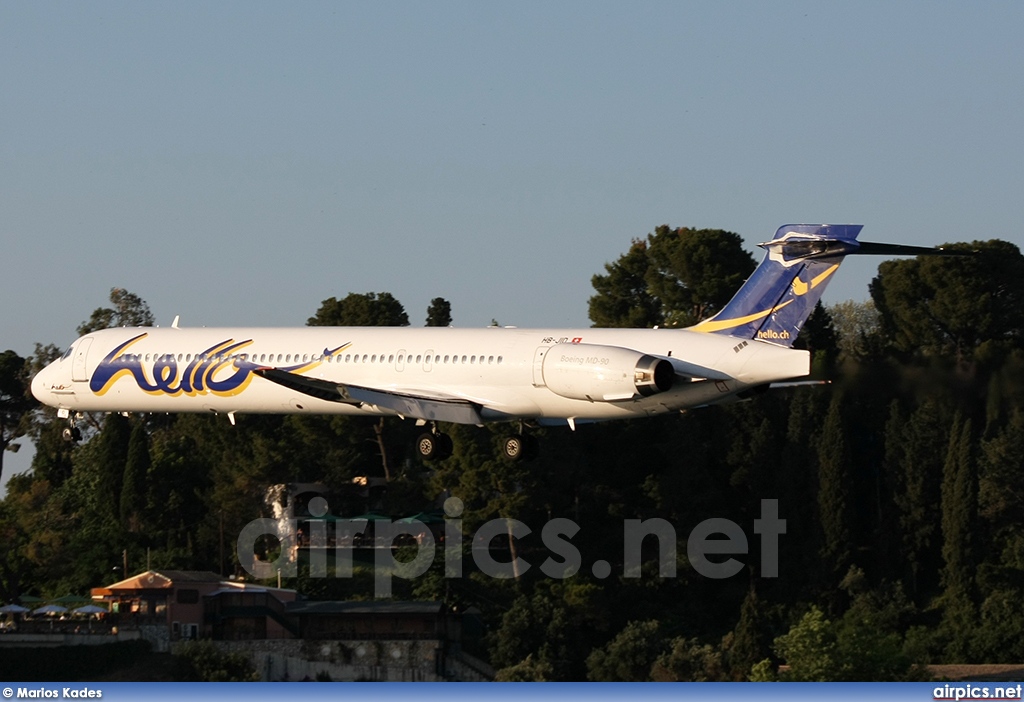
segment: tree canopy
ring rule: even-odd
[[[613,263],[606,264],[606,275],[594,275],[592,282],[596,294],[589,299],[590,320],[598,327],[615,327],[688,326],[714,314],[725,304],[754,269],[754,259],[742,248],[742,239],[738,234],[716,229],[671,228],[662,224],[644,239],[634,239],[629,251]]]
[[[309,326],[409,326],[408,316],[400,302],[387,292],[377,293],[370,292],[364,294],[350,293],[340,301],[334,297],[324,300],[314,316],[306,320]]]

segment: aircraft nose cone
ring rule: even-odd
[[[45,379],[49,368],[47,367],[38,372],[32,380],[30,389],[33,396],[42,403],[47,404],[50,399],[51,395]]]

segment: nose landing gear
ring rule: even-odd
[[[82,438],[81,430],[76,425],[76,419],[78,415],[72,415],[68,409],[60,409],[57,416],[68,420],[69,424],[62,432],[62,436],[65,441],[72,443],[78,443]]]

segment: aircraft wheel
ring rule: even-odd
[[[417,452],[421,459],[428,460],[436,458],[440,451],[440,446],[436,435],[431,433],[423,433],[417,440],[416,446]]]
[[[451,456],[453,449],[453,444],[450,436],[442,433],[423,433],[417,440],[416,448],[421,459],[426,460],[444,460]]]
[[[81,431],[76,427],[68,427],[63,430],[62,434],[63,440],[73,443],[78,443],[81,439]]]
[[[517,434],[506,438],[503,444],[503,455],[509,460],[515,462],[529,459],[535,456],[537,451],[537,442],[533,437],[522,434]]]

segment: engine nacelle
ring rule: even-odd
[[[673,367],[669,361],[621,347],[587,344],[555,344],[547,351],[542,364],[543,380],[548,389],[561,396],[573,399],[593,401],[625,401],[666,391],[672,387],[675,375]]]

